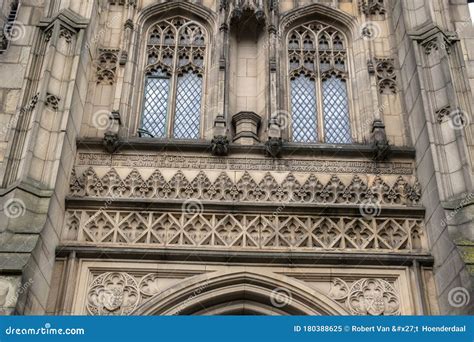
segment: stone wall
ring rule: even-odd
[[[205,259],[218,250],[230,245],[252,267],[252,240],[262,249],[296,252],[300,247],[318,247],[304,251],[316,259],[329,252],[350,260],[354,251],[371,260],[360,279],[388,279],[388,293],[410,288],[396,314],[461,314],[473,309],[468,303],[459,306],[452,298],[458,293],[473,298],[471,280],[466,264],[472,265],[472,126],[474,53],[472,50],[473,33],[465,1],[383,0],[245,1],[240,9],[234,1],[22,0],[17,17],[17,34],[0,55],[0,306],[6,314],[83,313],[90,281],[102,282],[102,275],[128,264],[131,272],[119,276],[138,285],[149,270],[141,270],[130,259],[148,249],[177,247]],[[203,94],[201,139],[192,143],[140,139],[137,133],[143,99],[146,33],[151,24],[177,14],[199,22],[209,34]],[[288,59],[285,34],[292,28],[312,20],[332,25],[346,35],[352,146],[303,146],[286,141],[290,136]],[[169,247],[169,242],[150,240],[155,233],[151,221],[156,214],[181,222],[176,225],[180,242]],[[324,308],[348,310],[325,289],[334,280],[315,275],[315,287],[326,300],[336,302]],[[259,220],[269,223],[252,232],[252,227],[240,222],[246,245],[238,238],[240,221],[255,216],[255,206],[260,212]],[[99,249],[108,248],[115,261],[89,268],[87,257],[100,257]],[[226,154],[211,157],[211,138],[227,136]],[[179,212],[191,199],[200,212],[188,223]],[[369,219],[361,212],[367,199],[376,199]],[[268,124],[275,115],[283,115],[287,126],[277,127]],[[236,130],[231,122],[235,113],[255,112],[256,116],[244,114]],[[392,270],[385,276],[376,270],[380,259]],[[112,238],[97,231],[111,224]],[[269,137],[277,139],[274,151],[265,144]],[[389,142],[391,155],[375,147]],[[355,285],[338,270],[348,289]],[[238,131],[252,136],[232,141]],[[10,2],[3,3],[1,10],[5,16]],[[272,241],[262,238],[263,233],[276,236]],[[190,226],[208,227],[197,233]],[[313,232],[311,223],[326,231]],[[221,216],[223,211],[233,211],[230,217]],[[332,267],[339,269],[341,265],[331,259]],[[205,190],[211,187],[216,192],[209,196]],[[220,231],[219,219],[227,220]],[[258,194],[242,186],[258,189]],[[70,284],[83,284],[68,290]],[[149,208],[143,216],[140,208]]]

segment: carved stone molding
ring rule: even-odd
[[[136,7],[137,3],[137,0],[108,0],[108,2],[110,5],[125,6],[131,6]]]
[[[265,21],[266,17],[265,5],[266,1],[258,0],[230,0],[225,3],[221,3],[221,7],[227,8],[227,3],[230,2],[230,18],[231,22],[238,23],[243,17],[245,13],[251,13],[256,19],[259,22]]]
[[[373,62],[373,66],[372,70],[374,71],[377,78],[378,89],[381,94],[396,94],[398,89],[397,84],[397,79],[395,71],[394,59],[390,58],[375,58]],[[369,66],[369,72],[371,69]]]
[[[359,0],[359,8],[361,12],[368,16],[373,15],[384,15],[386,12],[385,3],[384,5],[384,0]]]
[[[337,175],[332,175],[328,181],[323,183],[315,174],[307,175],[304,181],[300,181],[290,172],[283,181],[278,182],[270,172],[266,173],[262,180],[256,181],[247,171],[237,180],[232,180],[227,173],[223,172],[212,182],[203,170],[193,179],[188,179],[180,169],[175,173],[170,180],[166,181],[160,170],[156,170],[145,180],[138,170],[134,169],[123,179],[113,167],[101,179],[92,168],[88,168],[80,177],[73,171],[70,182],[70,195],[78,197],[161,199],[175,199],[182,200],[191,199],[207,201],[230,202],[304,203],[309,204],[321,203],[346,204],[362,204],[368,202],[386,205],[395,205],[416,206],[420,204],[421,194],[420,187],[417,181],[411,184],[410,181],[400,176],[391,185],[380,176],[376,176],[370,181],[365,181],[358,175],[353,176],[350,181],[345,183]]]
[[[67,43],[71,43],[72,39],[75,34],[76,33],[66,28],[62,27],[61,28],[59,32],[59,38],[64,38]]]
[[[392,284],[383,279],[365,278],[357,280],[350,285],[339,277],[333,280],[330,297],[346,306],[353,315],[400,315],[400,300],[399,295]]]
[[[445,118],[449,118],[450,115],[452,111],[452,108],[448,105],[449,106],[445,106],[439,109],[435,112],[435,116],[438,123],[442,123]]]
[[[49,108],[56,111],[59,107],[60,98],[58,96],[48,93],[47,93],[45,101],[45,105]]]
[[[229,145],[230,143],[227,137],[228,136],[224,136],[220,135],[218,136],[214,136],[214,137],[211,142],[211,151],[212,155],[217,156],[224,156],[228,155],[229,151]]]
[[[96,72],[97,83],[100,84],[112,85],[115,81],[116,78],[117,66],[119,51],[118,49],[99,49],[99,54],[98,59],[96,65],[97,65]]]
[[[71,210],[67,212],[66,225],[63,241],[72,241],[105,245],[127,245],[150,246],[169,248],[233,250],[265,250],[272,251],[293,249],[300,252],[332,251],[337,252],[342,250],[372,253],[385,253],[389,252],[406,253],[427,251],[423,220],[403,218],[388,218],[374,217],[360,218],[340,216],[329,217],[298,215],[225,214],[192,212],[184,207],[183,212],[129,211],[99,210]]]
[[[29,102],[24,106],[20,109],[20,114],[23,114],[30,111],[34,110],[39,99],[39,93],[35,93],[37,94],[33,95]]]
[[[132,167],[143,167],[189,169],[228,170],[238,171],[243,170],[302,172],[313,172],[329,174],[335,173],[358,174],[403,175],[413,175],[414,171],[413,162],[392,162],[376,163],[372,161],[360,160],[335,160],[315,159],[311,160],[299,159],[281,159],[273,160],[266,158],[223,158],[204,156],[191,156],[162,153],[158,154],[116,154],[112,156],[108,154],[91,152],[79,152],[77,157],[76,166],[85,166]]]
[[[283,150],[283,141],[281,137],[278,138],[274,137],[270,137],[265,144],[265,148],[267,155],[273,158],[278,158],[280,157]]]
[[[131,313],[137,306],[139,302],[139,293],[137,283],[133,277],[124,272],[109,272],[101,275],[95,279],[89,287],[87,300],[88,298],[87,308],[90,315],[126,315]]]

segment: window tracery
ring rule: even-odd
[[[349,117],[349,106],[347,84],[348,75],[346,41],[342,33],[332,27],[315,22],[299,26],[288,33],[288,53],[290,84],[290,90],[292,118],[292,141],[301,143],[306,142],[314,143],[319,142],[338,144],[345,144],[352,143],[352,138]]]
[[[198,139],[200,135],[200,124],[203,80],[205,64],[206,42],[206,35],[204,29],[198,24],[182,17],[178,17],[160,22],[151,27],[148,35],[147,48],[147,58],[145,70],[145,85],[142,116],[140,127],[140,135],[162,138],[170,137],[178,139]]]

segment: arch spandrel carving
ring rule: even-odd
[[[135,310],[132,314],[141,315],[172,315],[181,314],[185,315],[217,313],[222,314],[227,314],[238,307],[237,301],[246,299],[248,304],[253,308],[254,313],[267,314],[316,315],[349,315],[348,311],[324,294],[303,284],[297,280],[267,272],[254,273],[249,271],[230,273],[223,271],[219,271],[208,274],[201,275],[187,279],[175,286],[157,295]],[[231,307],[226,309],[223,307],[230,302]]]

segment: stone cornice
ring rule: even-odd
[[[413,30],[408,32],[408,34],[413,40],[417,41],[422,42],[430,40],[436,36],[436,35],[440,34],[448,41],[454,41],[459,39],[457,36],[456,32],[446,31],[430,22],[421,25],[417,27],[417,28]]]
[[[89,20],[83,17],[69,9],[64,9],[58,13],[54,16],[49,18],[45,18],[41,19],[38,25],[40,27],[47,31],[57,20],[61,21],[66,27],[77,30],[88,28]]]
[[[307,155],[313,157],[321,156],[342,157],[360,157],[361,160],[371,160],[373,155],[373,146],[369,144],[355,144],[345,145],[323,144],[309,144],[283,143],[282,155],[301,156]],[[211,146],[210,141],[200,140],[192,142],[188,141],[168,140],[153,138],[131,138],[122,140],[123,143],[119,152],[136,151],[159,151],[160,153],[176,151],[182,152],[203,153],[207,153],[211,154]],[[229,145],[230,155],[244,153],[250,155],[264,155],[266,150],[264,143],[248,146],[231,143]],[[103,139],[97,138],[81,138],[77,140],[77,149],[92,150],[103,150]],[[415,149],[411,147],[404,147],[392,146],[391,159],[400,158],[414,159],[416,155]]]
[[[360,205],[334,204],[329,204],[319,205],[315,204],[310,206],[298,203],[285,203],[284,206],[280,203],[271,204],[265,203],[219,203],[208,201],[200,201],[199,203],[203,211],[208,211],[224,213],[230,212],[247,213],[265,213],[291,214],[332,215],[343,215],[356,217],[360,217],[361,213]],[[97,198],[80,198],[68,196],[66,199],[66,207],[71,210],[78,209],[94,209],[107,207],[116,210],[139,210],[141,209],[165,211],[180,211],[183,206],[183,200],[131,199],[129,198],[125,199],[119,198],[115,199]],[[398,218],[424,218],[425,212],[425,208],[421,207],[389,206],[381,207],[378,214],[385,217]]]
[[[411,265],[413,261],[418,261],[420,265],[429,267],[433,265],[434,261],[433,257],[427,253],[396,254],[390,253],[383,253],[319,252],[299,252],[293,251],[289,252],[275,251],[235,251],[201,250],[197,253],[187,250],[168,248],[127,247],[122,246],[112,247],[89,243],[72,243],[68,242],[60,244],[56,250],[57,257],[67,257],[73,250],[79,258],[88,258],[142,260],[158,260],[196,262],[201,263],[205,261],[236,264],[241,263],[250,264],[295,265],[293,264],[314,266],[316,260],[319,265],[351,265],[404,266]]]

